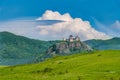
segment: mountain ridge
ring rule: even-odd
[[[92,48],[100,50],[110,50],[111,49],[116,50],[120,50],[120,38],[118,37],[114,37],[114,38],[106,40],[99,40],[101,39],[97,40],[99,39],[95,39],[84,41],[84,42],[92,47]]]
[[[55,43],[54,41],[52,42],[47,41],[43,41],[32,39],[27,38],[23,36],[14,35],[14,34],[7,32],[0,32],[0,64],[4,65],[8,64],[6,65],[20,64],[25,63],[29,63],[33,62],[36,57],[36,56],[43,55],[43,53],[45,53],[47,48]]]
[[[47,59],[49,55],[46,54],[46,51],[54,45],[56,45],[58,43],[60,44],[65,41],[61,40],[51,41],[46,41],[31,39],[27,38],[23,36],[16,35],[12,33],[8,32],[4,31],[6,32],[0,32],[0,65],[14,65],[30,63],[34,63],[45,60],[46,57]],[[103,50],[110,49],[114,49],[112,50],[116,49],[120,50],[120,38],[112,38],[114,39],[106,40],[92,40],[84,41],[85,44],[87,44],[94,49]],[[80,52],[75,52],[78,53]]]

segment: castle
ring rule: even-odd
[[[80,40],[79,36],[72,37],[74,36],[72,35],[70,35],[68,39],[63,38],[63,41],[73,42],[76,41],[80,41]]]

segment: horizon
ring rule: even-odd
[[[68,39],[69,39],[69,37],[71,34],[66,37],[61,37],[61,39],[48,40],[43,40],[45,39],[41,40],[43,39],[37,39],[24,36],[23,35],[15,34],[11,32],[5,31],[1,31],[0,33],[5,33],[12,34],[17,36],[24,37],[30,39],[43,41],[57,41],[61,40],[60,41],[65,39],[63,38]],[[84,41],[83,42],[85,41],[94,40],[104,40],[104,41],[113,39],[118,38],[120,38],[120,37],[112,37],[108,39],[94,39],[82,40],[80,39],[80,41]],[[78,35],[73,35],[72,35],[74,39],[76,36],[78,36],[80,38]]]

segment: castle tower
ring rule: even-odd
[[[80,41],[80,40],[79,36],[76,36],[75,39],[75,41]]]
[[[72,42],[74,41],[73,35],[70,35],[69,37],[69,41]]]

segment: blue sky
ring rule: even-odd
[[[116,32],[116,28],[114,31],[111,30],[113,26],[117,26],[118,29],[120,27],[119,23],[120,19],[120,0],[0,0],[0,22],[3,22],[17,19],[22,18],[31,19],[29,18],[34,19],[42,16],[45,11],[47,10],[58,11],[62,16],[64,13],[68,13],[70,14],[72,18],[81,18],[81,19],[89,21],[92,27],[99,31],[106,33],[106,34],[115,37],[113,36],[118,36],[119,38],[120,34],[118,33],[114,33]],[[118,30],[117,28],[117,32],[119,32]],[[111,32],[110,34],[108,33]],[[104,29],[106,30],[103,30]],[[108,29],[110,30],[107,30]]]

